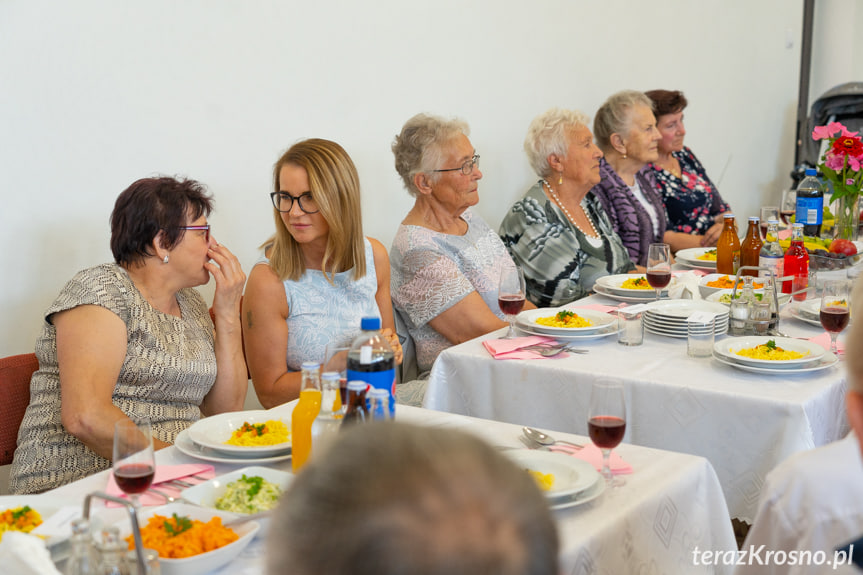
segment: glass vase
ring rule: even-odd
[[[839,199],[836,206],[834,236],[835,239],[845,239],[853,241],[857,241],[860,210],[860,196],[857,194],[853,196],[845,196]]]

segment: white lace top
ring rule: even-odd
[[[420,226],[402,225],[398,229],[390,251],[391,269],[391,291],[394,307],[401,312],[416,347],[418,369],[421,374],[428,372],[438,354],[452,344],[429,325],[428,321],[450,308],[475,290],[494,313],[503,319],[497,300],[499,275],[502,264],[513,265],[510,257],[498,235],[479,217],[468,209],[460,216],[468,225],[468,232],[463,236],[444,234]]]

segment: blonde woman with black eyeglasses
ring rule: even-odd
[[[265,253],[255,264],[250,273],[242,305],[243,329],[247,361],[257,396],[263,406],[269,408],[297,398],[300,390],[302,362],[323,362],[327,346],[348,346],[359,333],[361,317],[377,316],[400,364],[401,348],[395,332],[390,292],[390,266],[386,250],[379,241],[362,236],[359,178],[353,160],[339,144],[325,139],[308,139],[297,143],[287,150],[275,164],[273,174],[274,190],[271,194],[276,233],[265,245]]]

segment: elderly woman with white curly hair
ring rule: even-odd
[[[598,277],[610,274],[625,273],[636,268],[598,200],[589,193],[592,187],[600,181],[599,166],[603,154],[595,144],[585,115],[577,111],[553,108],[533,119],[523,144],[530,163],[541,179],[529,189],[523,198],[514,204],[501,223],[500,235],[515,260],[524,270],[528,300],[541,307],[561,305],[588,295]]]
[[[445,348],[506,326],[498,301],[498,285],[501,267],[514,265],[499,237],[479,216],[469,209],[478,203],[478,183],[482,176],[479,166],[479,156],[468,138],[468,125],[460,120],[447,120],[425,114],[418,114],[407,121],[392,145],[396,169],[415,203],[397,230],[390,253],[392,271],[391,292],[395,308],[405,322],[416,347],[418,369],[421,375],[428,372],[438,354]]]

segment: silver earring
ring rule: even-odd
[[[162,261],[163,261],[164,264],[167,264],[169,261],[169,255],[166,254]]]

